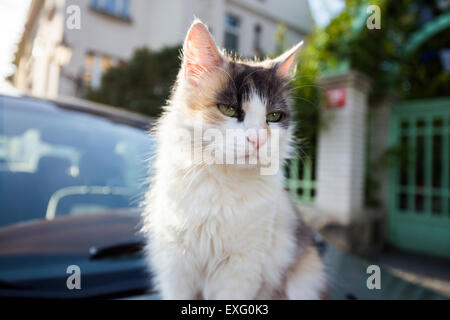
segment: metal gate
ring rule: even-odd
[[[450,258],[450,140],[450,98],[426,100],[400,103],[392,108],[390,142],[391,150],[395,150],[396,158],[390,175],[389,202],[389,240],[391,244],[402,249]]]

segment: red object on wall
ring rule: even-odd
[[[326,92],[326,103],[327,107],[334,108],[344,108],[346,103],[346,89],[344,88],[336,88],[338,89],[334,89],[328,90]]]

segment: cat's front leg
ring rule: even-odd
[[[206,283],[203,292],[204,298],[208,300],[240,300],[255,299],[261,286],[261,264],[256,261],[249,256],[240,255],[238,256],[232,256],[228,258],[215,270]]]
[[[189,262],[179,250],[169,246],[160,246],[157,254],[153,254],[153,270],[155,283],[158,290],[164,300],[193,300],[198,298],[198,291],[195,286],[196,278],[196,273],[193,269],[193,264]]]
[[[314,247],[307,247],[291,270],[291,271],[287,278],[286,290],[285,295],[290,300],[306,300],[327,299],[328,294],[327,289],[327,285],[325,267],[316,248]]]
[[[159,273],[157,276],[161,295],[163,300],[192,300],[197,299],[197,295],[190,280],[191,275],[181,271],[178,267],[171,272],[168,269],[167,272]]]

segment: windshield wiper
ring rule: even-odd
[[[96,246],[90,248],[90,259],[95,260],[107,258],[133,254],[142,251],[146,244],[144,240],[133,240],[126,242],[122,242],[102,247],[94,247]]]

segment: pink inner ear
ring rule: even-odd
[[[221,62],[221,57],[217,49],[206,28],[202,24],[198,23],[193,26],[189,32],[184,47],[184,51],[185,77],[193,80],[197,80],[206,73],[214,70]]]
[[[278,71],[279,72],[283,75],[289,75],[292,73],[292,69],[294,69],[293,63],[294,63],[296,57],[296,53],[293,53],[279,66]]]
[[[296,66],[296,58],[301,47],[303,43],[303,40],[286,52],[277,58],[276,57],[275,62],[279,63],[277,70],[278,74],[283,77],[287,77],[289,78],[295,76]]]

